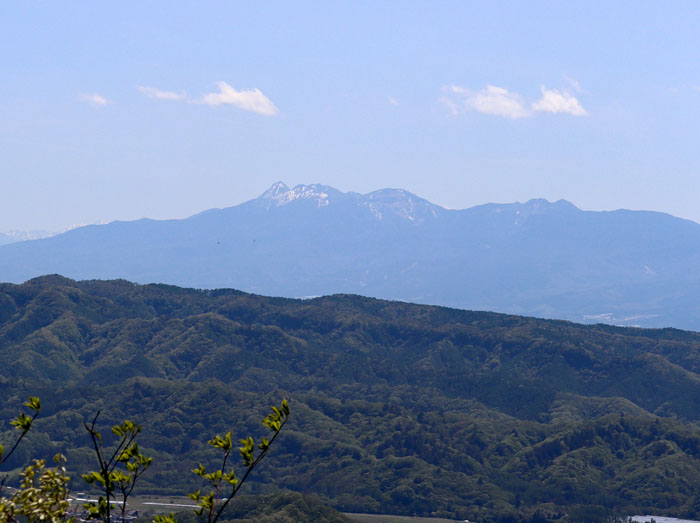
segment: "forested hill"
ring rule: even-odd
[[[50,275],[20,285],[0,284],[0,394],[6,399],[0,406],[0,442],[9,440],[8,422],[28,394],[41,395],[45,407],[28,444],[14,456],[10,467],[19,467],[33,454],[66,453],[74,470],[91,466],[82,422],[101,409],[106,424],[128,416],[144,425],[143,446],[156,463],[141,485],[146,492],[183,492],[199,487],[190,469],[213,458],[205,442],[216,433],[259,434],[259,421],[268,404],[289,396],[293,419],[252,485],[255,492],[277,487],[313,494],[345,511],[437,515],[484,521],[552,520],[591,521],[612,513],[652,512],[680,516],[700,516],[700,334],[674,330],[647,330],[571,323],[392,302],[342,295],[306,300],[268,298],[230,290],[200,291],[161,285],[140,286],[123,281],[74,281]]]

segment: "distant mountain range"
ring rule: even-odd
[[[59,273],[74,279],[122,278],[140,283],[161,282],[197,288],[232,288],[268,295],[299,297],[346,293],[462,308],[625,325],[668,326],[700,330],[700,224],[657,212],[619,210],[608,212],[583,211],[563,199],[554,203],[539,199],[510,204],[487,204],[463,210],[444,209],[404,190],[384,189],[363,195],[316,184],[290,187],[278,182],[258,198],[230,208],[209,210],[183,220],[141,220],[83,227],[45,239],[8,244],[0,247],[0,280],[18,283],[42,274]]]
[[[9,230],[11,231],[0,232],[0,245],[3,245],[16,242],[41,239],[47,238],[67,231],[66,230],[62,231],[30,230]],[[74,229],[78,227],[70,227]]]
[[[65,229],[59,231],[37,230],[11,230],[3,232],[0,232],[0,245],[24,241],[43,239],[58,235],[89,224],[81,223],[83,224],[75,224]],[[105,221],[94,224],[99,225],[109,223]]]

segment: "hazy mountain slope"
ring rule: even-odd
[[[0,247],[0,280],[19,282],[45,273],[59,273],[76,278],[123,278],[140,282],[162,282],[202,288],[231,287],[264,294],[297,297],[343,292],[426,303],[586,321],[590,320],[651,326],[675,326],[700,330],[700,309],[696,304],[700,289],[700,225],[660,213],[637,211],[585,212],[564,201],[533,200],[524,204],[484,205],[460,211],[444,209],[404,191],[387,189],[364,195],[345,193],[320,185],[289,187],[277,183],[259,198],[234,207],[207,211],[184,220],[119,222],[81,228],[48,239]]]
[[[3,245],[11,243],[17,240],[8,235],[1,233],[0,234],[0,245]]]
[[[148,492],[186,492],[200,487],[190,470],[200,463],[211,464],[214,457],[204,442],[217,433],[260,434],[260,419],[268,404],[289,396],[293,418],[275,450],[255,475],[255,489],[285,488],[316,495],[344,511],[420,514],[484,521],[528,521],[538,510],[547,521],[596,521],[612,513],[660,512],[678,516],[699,516],[700,482],[700,335],[692,332],[593,326],[343,296],[303,300],[269,298],[226,290],[204,292],[161,285],[139,286],[122,281],[76,282],[52,275],[20,285],[0,284],[0,396],[0,442],[12,440],[9,421],[28,394],[41,395],[45,407],[29,439],[8,467],[19,467],[32,456],[65,452],[75,473],[92,466],[82,423],[100,409],[106,425],[128,416],[144,424],[143,447],[155,463],[141,484]]]

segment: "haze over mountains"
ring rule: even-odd
[[[74,224],[62,230],[29,230],[22,230],[16,229],[0,232],[0,245],[31,240],[45,239],[68,231],[88,225],[89,224],[84,223]],[[94,224],[98,225],[110,223],[106,221],[102,221]]]
[[[700,331],[700,224],[657,212],[619,210],[610,212],[582,211],[563,199],[554,203],[539,199],[514,204],[487,204],[463,210],[444,209],[404,190],[385,189],[366,194],[344,193],[325,185],[301,185],[291,188],[278,182],[256,199],[229,208],[209,210],[186,219],[157,221],[147,219],[84,227],[45,239],[0,246],[0,280],[18,283],[42,274],[59,273],[74,279],[122,278],[140,283],[159,282],[199,288],[233,288],[261,294],[294,297],[346,293],[479,310],[489,310],[526,315],[643,326],[672,326]]]

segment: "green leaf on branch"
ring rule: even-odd
[[[254,460],[253,454],[255,446],[252,436],[246,439],[242,439],[238,441],[244,445],[238,449],[242,458],[243,458],[244,464],[247,467],[251,466]]]
[[[174,514],[171,514],[167,515],[158,515],[154,516],[153,523],[177,523],[177,521],[174,516]]]
[[[40,400],[38,397],[30,396],[28,399],[23,405],[37,412],[39,412],[41,408]]]
[[[33,419],[25,413],[20,413],[17,418],[11,421],[11,425],[15,426],[18,430],[27,431],[29,430],[32,424]]]
[[[213,483],[215,483],[222,478],[222,474],[223,474],[221,470],[217,470],[217,471],[204,475],[204,477],[208,480]]]
[[[233,470],[232,470],[228,473],[223,474],[223,479],[231,485],[234,486],[238,484],[240,480],[236,479],[235,474]]]
[[[232,447],[231,431],[223,437],[218,435],[208,442],[211,446],[223,450],[223,456],[221,468],[211,473],[207,474],[204,466],[200,464],[198,468],[193,469],[193,473],[207,480],[216,489],[203,497],[199,491],[189,494],[190,498],[198,502],[199,509],[195,513],[209,523],[216,523],[228,504],[234,497],[253,470],[265,456],[271,445],[288,419],[289,413],[289,407],[286,400],[283,400],[280,407],[272,406],[272,413],[263,419],[262,423],[275,433],[271,439],[263,437],[257,447],[260,451],[256,457],[256,446],[252,436],[239,440],[241,444],[239,451],[244,464],[247,469],[241,479],[237,478],[233,468],[226,470]],[[225,485],[223,481],[231,487],[227,498],[223,493]]]
[[[228,432],[224,438],[218,435],[207,443],[216,448],[220,448],[225,451],[230,451],[232,447],[232,441],[231,432]]]

